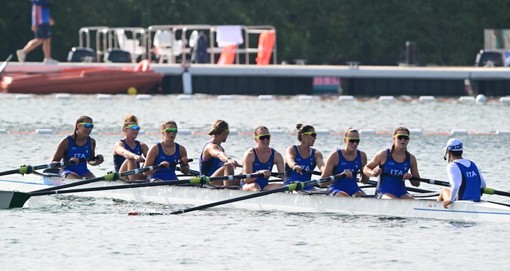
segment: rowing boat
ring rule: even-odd
[[[335,197],[320,195],[285,193],[275,193],[264,196],[222,205],[225,208],[271,211],[298,212],[329,213],[344,215],[363,215],[387,217],[417,218],[472,222],[486,221],[497,222],[510,222],[510,206],[484,201],[479,202],[463,201],[457,201],[447,209],[443,208],[442,203],[432,199],[396,200],[367,198]],[[97,191],[74,194],[89,197],[101,197],[140,202],[149,202],[161,204],[172,204],[199,205],[247,195],[255,192],[247,192],[236,190],[214,189],[189,186],[158,186],[156,187],[148,187]],[[22,177],[0,180],[0,189],[30,191],[70,182],[70,180],[53,177],[26,176]],[[96,187],[118,185],[127,185],[119,181],[109,182],[101,181],[86,185],[82,187]],[[28,206],[32,206],[29,199]]]

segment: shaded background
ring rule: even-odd
[[[226,0],[205,1],[195,0],[100,0],[75,1],[53,0],[52,5],[52,14],[57,23],[53,28],[53,58],[65,62],[69,50],[78,44],[78,31],[80,27],[103,25],[113,27],[146,27],[159,24],[272,25],[277,28],[278,60],[292,63],[293,59],[306,59],[309,64],[343,64],[347,61],[358,61],[366,65],[395,65],[405,59],[405,41],[416,41],[416,60],[418,65],[439,65],[474,66],[475,56],[483,46],[483,29],[510,29],[510,1],[500,0],[485,1],[481,0],[434,0],[430,1],[412,0],[358,0],[354,1],[340,0],[309,1],[287,0],[230,1]],[[0,44],[0,58],[4,59],[17,49],[22,48],[33,35],[30,29],[30,0],[11,1],[3,1],[0,11],[0,32],[3,40]],[[27,61],[40,61],[43,55],[39,48],[27,56]]]

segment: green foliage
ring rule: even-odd
[[[164,24],[200,24],[223,25],[233,24],[250,25],[274,25],[277,30],[277,45],[279,60],[291,62],[296,59],[305,59],[311,64],[343,64],[347,61],[358,61],[366,65],[395,65],[405,59],[405,41],[415,41],[417,46],[416,57],[419,64],[456,65],[473,65],[475,55],[483,46],[483,30],[490,28],[510,28],[510,1],[504,0],[430,0],[324,0],[314,1],[292,0],[275,0],[241,1],[219,0],[212,1],[196,0],[112,0],[62,1],[53,0],[52,5],[52,14],[57,23],[53,28],[53,57],[64,62],[70,48],[78,45],[78,30],[85,26],[138,27]],[[0,58],[5,59],[7,55],[24,46],[33,36],[30,27],[30,0],[4,1],[0,14],[0,29],[4,42],[0,43]],[[27,57],[27,61],[40,61],[42,57],[41,49],[37,49]]]

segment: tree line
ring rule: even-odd
[[[54,0],[50,9],[56,22],[53,28],[52,52],[55,59],[65,61],[70,48],[78,45],[78,31],[80,27],[89,26],[132,27],[147,27],[151,25],[190,24],[233,25],[273,25],[277,31],[278,60],[291,62],[296,59],[306,59],[308,64],[336,64],[343,65],[348,61],[357,61],[364,65],[395,65],[404,60],[406,51],[405,41],[414,41],[416,45],[416,60],[419,65],[473,66],[476,53],[483,48],[483,29],[510,29],[510,0],[434,0],[430,1],[416,0],[329,0],[314,1],[294,0],[268,0],[246,1],[218,0],[211,1],[195,0],[98,0],[76,1]],[[4,59],[22,47],[34,36],[30,29],[30,10],[31,4],[29,0],[13,1],[4,1],[0,14],[0,32],[3,38],[0,44],[0,57]],[[28,55],[27,61],[40,61],[42,57],[41,49]]]

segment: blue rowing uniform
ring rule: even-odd
[[[467,200],[480,201],[481,197],[481,180],[479,171],[477,167],[474,162],[470,161],[471,163],[469,167],[467,167],[460,163],[456,162],[455,163],[459,168],[461,172],[462,176],[462,183],[459,190],[458,199],[461,200]]]
[[[154,165],[158,165],[162,162],[166,161],[170,163],[170,167],[168,168],[164,167],[151,174],[150,179],[155,179],[167,181],[170,180],[178,180],[175,172],[176,166],[179,160],[180,156],[180,148],[179,144],[175,143],[175,152],[170,155],[165,154],[162,147],[161,143],[158,143],[158,154],[155,159]]]
[[[274,163],[274,157],[275,151],[272,147],[271,149],[271,153],[269,158],[267,162],[264,163],[260,161],[254,148],[253,150],[255,157],[255,159],[252,166],[253,172],[256,172],[260,170],[267,170],[271,171],[273,167]],[[260,189],[263,189],[268,183],[268,178],[260,177],[258,177],[255,181],[260,187]],[[241,184],[244,185],[246,184],[243,179]]]
[[[201,154],[199,162],[199,167],[200,175],[203,175],[210,176],[217,170],[222,167],[223,167],[224,163],[218,158],[214,157],[208,160],[204,160],[203,158],[203,154],[206,147],[210,144],[216,144],[211,141],[206,144],[203,148]],[[222,151],[224,151],[223,147],[219,146],[220,147]]]
[[[338,152],[339,160],[333,171],[333,176],[341,173],[345,170],[351,171],[353,175],[351,178],[343,178],[335,180],[329,187],[328,192],[329,195],[334,195],[339,192],[342,191],[346,193],[351,196],[355,193],[361,191],[357,183],[357,175],[361,170],[362,166],[361,155],[361,151],[357,150],[355,159],[351,161],[347,161],[344,157],[342,153],[340,148],[338,148],[337,151]]]
[[[311,180],[312,172],[316,165],[315,158],[315,149],[311,147],[311,155],[307,158],[303,158],[300,154],[297,145],[293,145],[296,154],[295,161],[296,165],[299,165],[303,170],[308,172],[303,172],[303,174],[300,174],[289,167],[288,164],[285,164],[285,175],[286,177],[283,185],[287,185],[293,182],[306,182]],[[304,190],[310,190],[314,189],[314,185],[309,185],[304,188]]]
[[[70,164],[66,165],[60,173],[61,176],[65,177],[71,173],[75,173],[82,177],[90,173],[91,174],[87,167],[87,163],[86,161],[90,160],[91,156],[91,141],[90,137],[87,137],[87,141],[85,145],[81,146],[76,145],[71,135],[67,135],[68,143],[68,147],[66,152],[64,155],[64,162],[68,162],[71,158],[75,157],[82,160],[77,164]]]
[[[120,140],[122,141],[126,150],[136,155],[142,155],[142,150],[140,142],[136,140],[135,141],[136,144],[134,148],[132,148],[126,143],[125,139]],[[121,166],[124,162],[126,159],[125,157],[116,153],[116,154],[113,155],[114,165],[115,171],[118,172]]]
[[[403,175],[409,171],[410,167],[410,156],[409,152],[406,152],[406,158],[404,162],[400,163],[394,160],[391,154],[390,148],[386,150],[387,156],[386,161],[382,167],[382,173],[380,176],[380,180],[378,190],[379,197],[387,193],[393,194],[395,196],[399,198],[408,193],[403,179]]]

